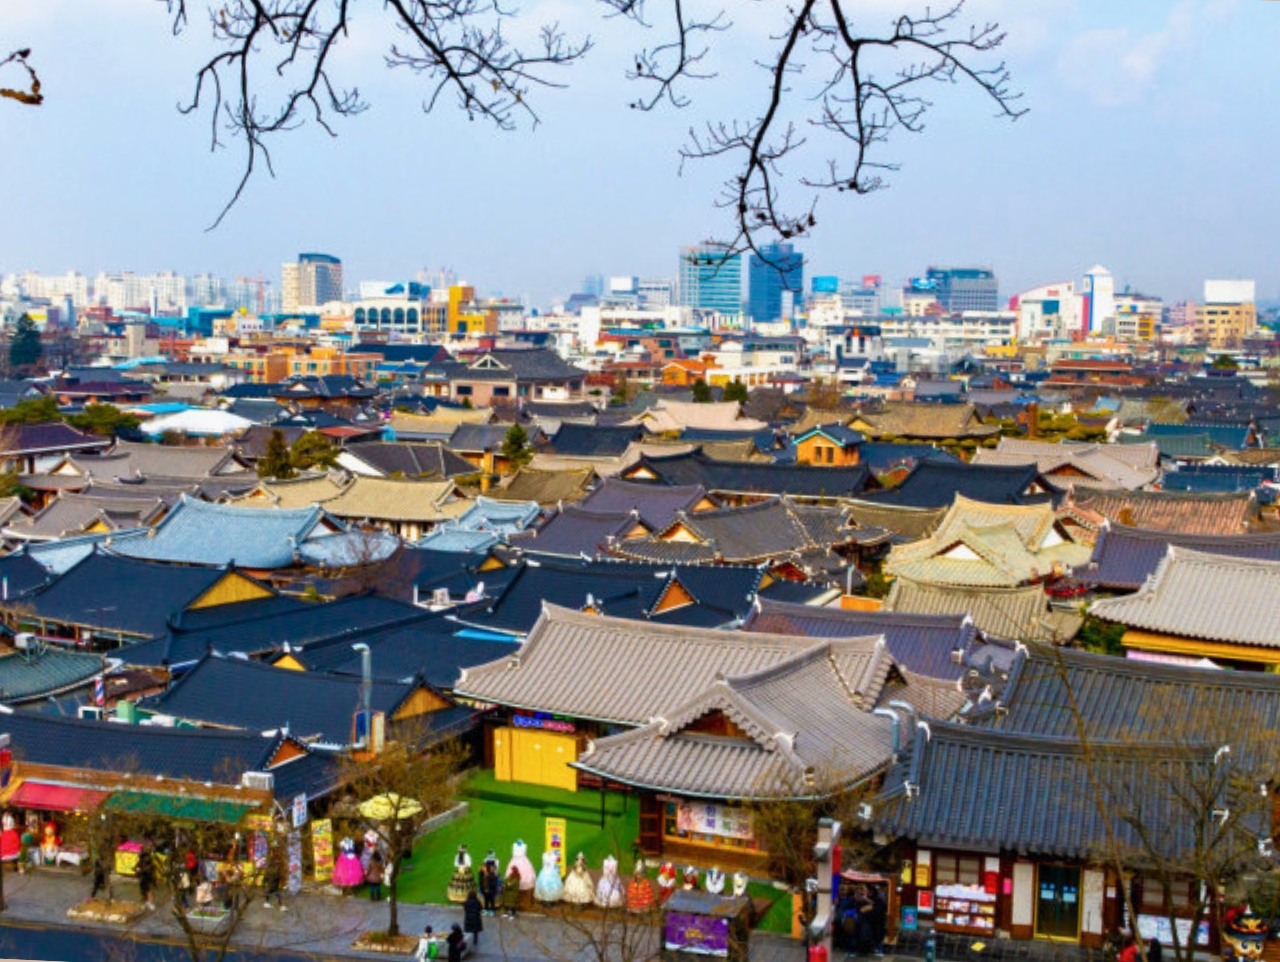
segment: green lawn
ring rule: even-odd
[[[510,860],[512,843],[523,839],[535,868],[540,868],[545,844],[545,817],[567,818],[567,848],[570,864],[580,850],[585,856],[590,869],[599,870],[606,854],[618,859],[620,873],[627,878],[633,870],[633,843],[639,836],[638,799],[615,793],[605,794],[605,819],[601,828],[601,795],[594,791],[573,792],[519,783],[497,782],[492,770],[478,770],[469,776],[463,795],[469,806],[469,814],[420,839],[415,846],[412,868],[403,872],[398,888],[401,901],[411,903],[445,903],[455,855],[460,844],[466,844],[477,872],[488,850],[494,848],[504,871]],[[754,898],[776,900],[758,928],[780,932],[790,932],[790,898],[772,887],[752,882],[748,893]],[[650,866],[650,876],[656,876],[656,866]]]

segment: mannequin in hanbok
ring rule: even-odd
[[[364,882],[364,871],[355,851],[355,842],[349,837],[344,837],[340,842],[339,853],[335,862],[332,877],[333,884],[341,889],[350,890]]]
[[[683,870],[682,885],[683,890],[690,891],[698,889],[698,876],[697,869],[692,866],[688,866]]]
[[[602,908],[619,908],[623,906],[625,901],[624,887],[618,875],[618,864],[616,859],[611,856],[606,856],[603,863],[601,876],[597,884],[595,898],[596,905]]]
[[[658,899],[660,904],[665,903],[675,891],[678,879],[678,874],[674,865],[670,862],[664,862],[660,868],[658,874]]]
[[[464,903],[469,893],[476,890],[476,883],[472,867],[472,862],[465,845],[461,845],[455,855],[453,872],[448,886],[447,895],[449,902]]]
[[[559,860],[555,852],[549,851],[542,856],[542,867],[538,874],[534,890],[534,898],[539,902],[549,904],[559,902],[564,894],[564,884],[560,873]]]
[[[523,841],[519,840],[512,845],[512,857],[509,867],[514,867],[520,874],[520,891],[532,891],[536,885],[537,873],[527,855],[527,846]]]
[[[740,871],[734,874],[733,879],[733,897],[741,897],[746,895],[749,880],[747,875],[744,872]]]
[[[725,883],[725,877],[724,872],[717,867],[713,867],[708,872],[705,879],[706,891],[711,894],[718,895],[723,894]]]
[[[563,902],[579,906],[590,904],[594,899],[594,892],[584,855],[580,852],[576,858],[573,866],[564,882],[563,893]]]
[[[637,859],[633,873],[627,887],[626,902],[628,910],[635,913],[643,913],[652,909],[655,904],[655,899],[652,886],[645,873],[646,866],[643,859]]]

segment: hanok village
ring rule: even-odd
[[[1100,951],[1130,936],[1175,951],[1272,958],[1271,913],[1280,900],[1274,841],[1280,745],[1280,522],[1274,506],[1280,418],[1246,379],[1155,370],[1141,384],[1020,380],[958,367],[942,400],[920,383],[858,398],[795,383],[754,388],[743,400],[697,399],[677,383],[614,397],[547,347],[494,347],[385,363],[377,380],[334,375],[208,389],[196,411],[219,424],[156,440],[95,434],[67,423],[70,395],[36,384],[10,407],[45,415],[13,420],[1,433],[15,493],[1,504],[0,653],[0,856],[5,872],[66,875],[85,918],[111,889],[194,902],[215,927],[233,911],[202,891],[232,882],[347,899],[389,896],[395,904],[458,904],[474,893],[510,913],[660,912],[669,957],[742,957],[754,931],[850,953],[935,951],[975,958],[993,945],[1047,940]],[[149,393],[169,372],[129,370],[113,400],[145,428]],[[1153,416],[1155,383],[1178,418]]]

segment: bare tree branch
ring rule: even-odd
[[[28,106],[40,106],[44,99],[41,90],[41,83],[36,71],[29,61],[30,49],[24,48],[11,53],[0,61],[0,68],[13,63],[25,72],[28,82],[26,88],[0,87],[0,98],[9,99]]]

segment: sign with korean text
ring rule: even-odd
[[[334,858],[332,828],[332,822],[328,819],[320,819],[312,822],[312,833],[313,853],[315,868],[315,876],[317,881],[329,881],[332,876],[334,865]]]
[[[566,871],[566,848],[567,822],[565,818],[547,817],[545,821],[545,850],[555,854],[557,867],[562,877]]]
[[[747,839],[753,838],[749,814],[743,810],[732,806],[698,802],[680,802],[677,807],[677,829],[681,834],[713,835],[730,838]]]
[[[573,721],[569,719],[544,713],[513,715],[511,720],[513,727],[537,729],[566,734],[572,734],[577,730]]]
[[[297,796],[293,799],[291,807],[292,819],[292,824],[294,828],[299,828],[306,824],[307,820],[307,795],[303,793]]]
[[[711,956],[728,957],[730,938],[729,918],[668,911],[665,920],[665,949]]]

